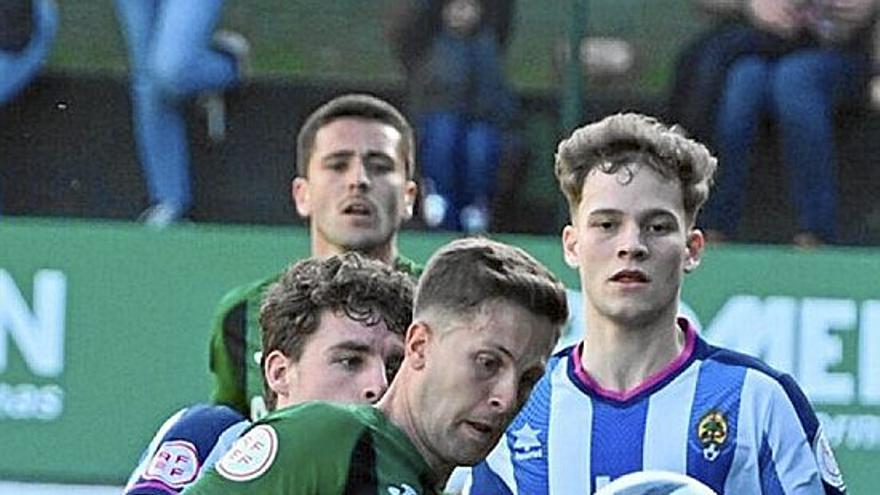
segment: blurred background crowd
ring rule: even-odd
[[[634,110],[662,117],[709,144],[722,163],[714,195],[700,222],[714,242],[790,243],[799,246],[880,244],[880,173],[875,165],[880,154],[880,86],[875,85],[878,1],[870,0],[515,0],[252,1],[91,0],[0,0],[0,215],[96,218],[137,221],[156,229],[184,222],[287,224],[299,222],[289,201],[289,180],[294,172],[294,135],[306,115],[328,97],[347,91],[371,92],[402,107],[417,129],[420,200],[412,228],[470,232],[557,233],[566,216],[551,173],[555,144],[568,128],[609,113]]]

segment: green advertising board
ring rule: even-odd
[[[214,306],[227,289],[280,270],[289,262],[308,253],[307,232],[300,228],[188,226],[157,232],[133,224],[5,219],[0,224],[0,443],[0,479],[121,484],[157,425],[178,407],[208,399],[207,345]],[[757,355],[795,376],[815,405],[853,493],[873,493],[880,478],[876,468],[880,454],[880,251],[831,249],[809,252],[753,246],[709,249],[699,269],[685,281],[683,311],[691,316],[711,341]],[[557,238],[498,236],[528,250],[555,270],[572,290],[572,300],[578,301],[576,273],[564,264]],[[401,252],[421,262],[451,236],[411,232],[401,236]],[[576,322],[562,340],[572,342],[582,335]]]

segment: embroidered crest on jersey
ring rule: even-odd
[[[387,489],[389,495],[419,495],[419,493],[413,488],[409,485],[404,483],[398,486],[391,486]]]
[[[264,474],[271,466],[276,456],[278,449],[278,441],[275,429],[268,425],[262,424],[254,427],[236,441],[228,452],[221,458],[215,467],[218,473],[229,480],[241,482],[252,480]]]
[[[161,482],[173,488],[180,488],[193,481],[196,477],[200,468],[196,448],[191,442],[181,440],[165,441],[157,449],[144,473],[142,478]]]
[[[840,469],[838,465],[831,446],[821,426],[820,426],[816,434],[813,447],[814,453],[822,479],[828,484],[839,489],[843,489],[845,483]]]
[[[515,460],[520,461],[542,458],[543,454],[542,445],[538,438],[540,430],[534,429],[530,424],[526,423],[517,430],[510,432],[514,439],[513,448],[514,456]]]
[[[729,427],[725,416],[719,410],[712,410],[703,416],[697,424],[697,438],[701,446],[704,459],[711,462],[718,458],[725,443],[728,437]]]

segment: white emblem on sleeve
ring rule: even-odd
[[[195,446],[189,442],[181,440],[165,441],[157,449],[145,471],[143,477],[147,479],[161,482],[173,488],[180,488],[192,482],[197,476],[199,469],[199,463]]]
[[[221,458],[215,467],[218,473],[229,480],[241,482],[252,480],[264,474],[271,466],[276,456],[278,448],[278,439],[275,430],[269,425],[262,424],[254,427],[236,441],[228,452]]]
[[[816,435],[813,448],[819,471],[822,478],[826,483],[836,488],[841,489],[846,486],[840,469],[835,458],[832,448],[820,425]]]

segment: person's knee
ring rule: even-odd
[[[181,57],[155,57],[150,57],[148,65],[148,76],[155,88],[165,95],[172,97],[176,97],[181,96],[180,86],[180,82],[185,75],[187,70],[191,70],[191,65],[188,61]]]

